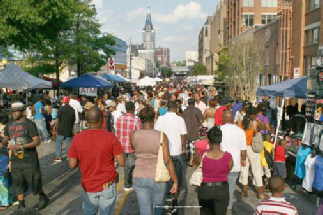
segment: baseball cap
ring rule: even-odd
[[[21,102],[14,102],[13,104],[12,102],[11,109],[13,111],[21,111],[25,110],[25,105]]]
[[[69,103],[70,99],[69,96],[65,96],[63,99],[64,104],[65,103]]]
[[[116,103],[113,101],[111,102],[109,102],[107,106],[108,107],[116,107]]]

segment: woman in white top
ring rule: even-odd
[[[213,127],[215,123],[215,113],[217,109],[216,107],[217,105],[217,100],[213,99],[209,100],[209,108],[207,108],[204,112],[203,116],[205,121],[206,121],[206,127],[209,129]]]

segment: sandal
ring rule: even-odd
[[[4,211],[8,209],[9,206],[2,206],[1,208],[0,206],[0,211]]]

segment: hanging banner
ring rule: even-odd
[[[97,95],[97,88],[79,88],[79,94],[81,95],[85,95],[91,97],[96,97]]]

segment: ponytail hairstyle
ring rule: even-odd
[[[248,130],[250,126],[250,124],[252,121],[252,120],[251,116],[255,114],[255,109],[251,107],[246,110],[246,114],[243,119],[242,122],[243,131],[244,130]]]

